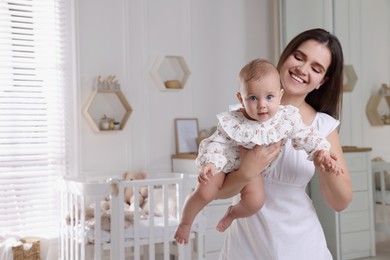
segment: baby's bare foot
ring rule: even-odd
[[[174,235],[174,239],[175,239],[177,243],[182,244],[188,244],[190,230],[191,228],[191,226],[186,224],[179,224]]]
[[[229,209],[228,207],[227,211],[220,221],[218,223],[216,227],[216,230],[220,232],[223,232],[230,226],[234,219],[231,215],[231,211],[233,206],[229,206]]]

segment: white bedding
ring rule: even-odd
[[[143,220],[140,220],[140,225],[138,226],[139,238],[145,238],[149,237],[150,227],[148,218]],[[154,217],[154,223],[155,223],[153,232],[155,237],[160,237],[163,235],[164,225],[164,217]],[[173,234],[178,224],[178,220],[170,218],[168,222],[169,233],[173,236]],[[87,241],[90,243],[94,243],[94,234],[95,230],[92,228],[86,228],[85,232],[86,232]],[[135,226],[131,225],[126,228],[124,234],[126,239],[130,239],[134,238],[134,227]],[[110,232],[102,230],[101,233],[101,242],[106,243],[110,242],[111,236]]]

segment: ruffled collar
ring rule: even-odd
[[[292,106],[280,106],[274,117],[264,122],[260,122],[247,119],[240,110],[222,113],[217,115],[219,123],[222,128],[230,138],[239,143],[252,143],[262,145],[277,142],[287,137],[294,127],[293,123],[295,118],[300,117],[298,109]]]

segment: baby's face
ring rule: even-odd
[[[247,118],[261,122],[265,122],[274,116],[277,112],[283,94],[283,90],[281,88],[279,75],[276,73],[270,73],[259,80],[249,81],[246,85],[242,87],[240,93],[238,93],[238,97],[245,109],[244,113]]]

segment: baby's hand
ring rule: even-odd
[[[336,175],[337,176],[344,173],[341,167],[338,163],[338,162],[333,159],[330,156],[329,158],[325,158],[324,163],[325,172],[326,171]]]
[[[202,184],[206,184],[209,180],[209,178],[216,174],[216,167],[214,164],[210,163],[207,163],[203,165],[198,177],[198,182]]]
[[[320,170],[329,172],[336,175],[337,176],[341,174],[343,174],[343,170],[337,161],[337,157],[329,152],[323,150],[316,153],[314,161],[315,166]]]

